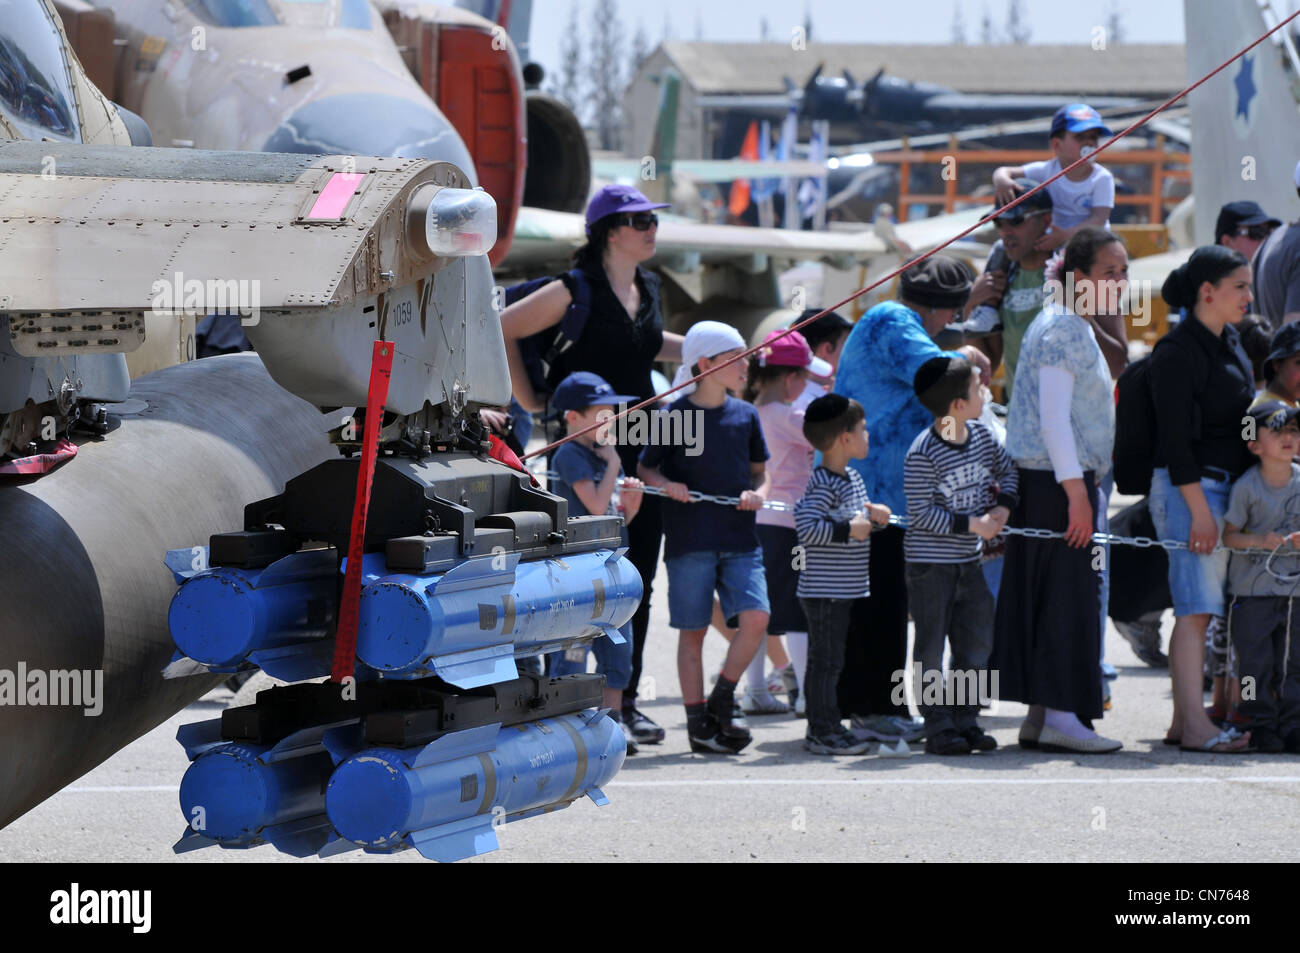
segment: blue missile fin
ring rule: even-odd
[[[198,675],[205,675],[212,674],[212,669],[202,663],[196,661],[176,650],[168,665],[162,671],[163,679],[173,679]]]
[[[359,718],[338,721],[309,727],[288,735],[260,756],[259,760],[267,764],[316,753],[327,750],[323,740],[325,733],[331,729],[359,725]]]
[[[179,726],[176,733],[176,739],[183,747],[189,760],[193,760],[210,749],[226,743],[221,734],[221,720],[218,718]]]
[[[359,722],[328,728],[322,735],[321,743],[337,765],[365,747],[364,733],[362,728]]]
[[[280,851],[296,857],[307,857],[317,854],[325,848],[334,832],[325,814],[320,813],[263,829],[259,836]]]
[[[514,647],[512,641],[441,656],[429,663],[431,668],[441,679],[461,688],[474,688],[516,679],[519,675],[513,653]]]
[[[271,649],[253,651],[247,659],[269,675],[287,682],[301,681],[317,678],[330,672],[333,654],[333,640],[314,640]]]
[[[456,566],[444,573],[431,590],[432,594],[443,595],[453,592],[490,586],[513,587],[516,580],[515,573],[521,554],[515,553],[474,557]],[[505,566],[499,565],[503,558]]]
[[[180,854],[214,846],[218,846],[218,842],[187,827],[185,832],[173,846],[173,853]]]
[[[493,815],[485,814],[467,818],[433,828],[411,832],[409,838],[413,847],[426,859],[442,862],[453,862],[495,851],[500,848],[493,822]]]
[[[167,551],[164,560],[164,564],[172,573],[175,581],[178,585],[208,568],[209,547],[205,546],[189,547]],[[203,568],[199,570],[195,568],[196,559]]]
[[[501,724],[494,723],[451,733],[435,740],[421,749],[409,766],[413,769],[492,751],[496,746]]]

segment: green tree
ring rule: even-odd
[[[1008,41],[1014,44],[1026,44],[1030,42],[1031,32],[1027,16],[1022,4],[1022,0],[1008,0],[1006,17],[1005,30]]]
[[[625,44],[615,0],[595,0],[592,32],[590,37],[587,76],[589,114],[601,149],[614,150],[620,149],[622,98],[625,88]]]
[[[552,74],[548,92],[571,108],[581,119],[581,111],[584,104],[582,57],[579,10],[578,0],[571,0],[569,23],[561,42],[559,51],[560,61],[559,68]]]

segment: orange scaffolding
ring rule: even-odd
[[[900,151],[873,153],[875,162],[897,164],[899,168],[899,198],[897,215],[900,222],[910,220],[910,208],[915,205],[940,205],[947,214],[956,211],[958,203],[988,205],[991,197],[958,193],[958,181],[961,165],[1017,166],[1052,157],[1049,152],[1037,150],[1000,150],[960,149],[954,136],[946,150],[912,150],[905,145]],[[1164,220],[1166,204],[1173,205],[1178,199],[1168,199],[1163,193],[1167,180],[1191,182],[1190,154],[1165,150],[1164,136],[1158,136],[1154,148],[1106,152],[1100,162],[1109,169],[1132,166],[1149,167],[1150,191],[1144,194],[1116,195],[1116,204],[1145,207],[1149,224],[1161,224]],[[942,193],[914,193],[909,191],[913,165],[943,165],[940,175],[945,187]]]

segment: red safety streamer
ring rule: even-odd
[[[372,489],[377,456],[393,362],[394,348],[390,342],[376,341],[373,346],[371,370],[368,389],[362,450],[337,630],[331,680],[340,683],[346,678],[354,675],[362,570],[367,512]]]

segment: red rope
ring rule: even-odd
[[[366,407],[365,428],[349,540],[346,566],[335,639],[335,649],[330,680],[340,683],[354,675],[355,669],[363,559],[368,507],[372,493],[379,443],[394,358],[394,347],[390,342],[374,341],[372,349],[372,359]]]
[[[1093,159],[1212,78],[1300,15],[1299,10],[1284,19],[1271,29],[1207,74],[1128,126],[1089,156],[1080,158],[1047,180],[1000,208],[995,209],[977,222],[924,254],[902,264],[898,268],[840,302],[794,324],[782,332],[781,337],[798,330],[889,281],[914,265],[939,252],[983,226],[998,215],[1015,206],[1089,159]],[[769,343],[763,342],[708,370],[653,397],[635,404],[605,420],[585,428],[524,456],[523,461],[547,453],[576,438],[606,426],[614,420],[656,403],[664,398],[733,363],[745,359]]]

